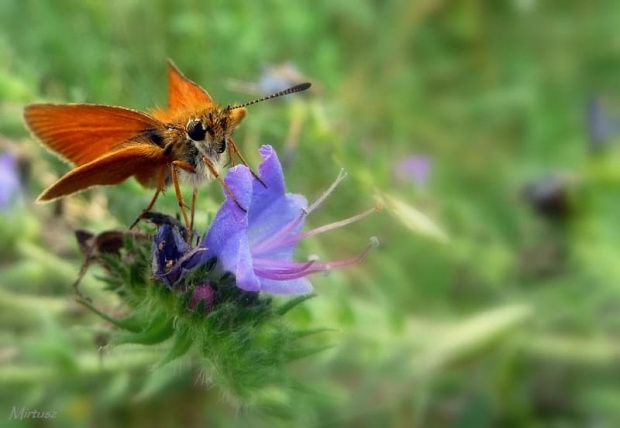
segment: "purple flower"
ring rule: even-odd
[[[279,65],[270,65],[264,66],[259,79],[258,84],[259,91],[266,96],[286,89],[294,85],[302,82],[306,80],[295,64],[289,62]]]
[[[191,269],[187,267],[189,260],[199,251],[203,250],[199,248],[192,249],[189,244],[185,241],[184,236],[186,232],[182,226],[173,222],[166,222],[159,225],[158,231],[154,238],[154,243],[152,249],[152,275],[156,279],[169,287],[175,287]]]
[[[21,185],[17,168],[17,164],[16,157],[12,154],[8,153],[0,154],[0,210],[5,210],[9,209],[14,201],[21,199]]]
[[[200,264],[216,257],[220,268],[235,275],[237,286],[243,290],[282,294],[301,294],[311,292],[312,286],[307,275],[353,264],[359,261],[369,251],[370,246],[357,256],[349,259],[328,263],[322,263],[317,261],[299,262],[293,260],[293,254],[298,242],[306,238],[356,221],[373,212],[374,208],[356,216],[303,233],[301,231],[307,216],[329,195],[345,175],[340,175],[331,188],[309,207],[306,199],[301,195],[285,193],[285,185],[281,165],[275,152],[271,146],[265,145],[259,151],[264,160],[259,167],[259,174],[266,187],[253,177],[250,170],[242,164],[230,169],[225,181],[239,203],[248,209],[244,213],[228,194],[202,244],[206,250],[197,255]]]
[[[406,157],[397,163],[395,171],[395,175],[396,179],[402,182],[408,182],[412,181],[417,185],[423,188],[426,184],[432,168],[432,163],[429,157],[421,155],[412,155]]]

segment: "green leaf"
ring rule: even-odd
[[[449,238],[437,225],[424,214],[399,198],[388,194],[383,194],[378,196],[379,201],[384,203],[390,213],[397,219],[407,228],[413,232],[420,235],[434,240],[440,243],[445,244],[449,243]]]
[[[434,371],[450,366],[458,362],[471,357],[486,350],[490,345],[514,332],[531,316],[532,312],[530,306],[516,304],[490,310],[464,321],[459,321],[457,325],[437,335],[434,345],[414,361],[414,368],[423,372]]]

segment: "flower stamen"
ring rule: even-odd
[[[357,255],[348,259],[333,262],[321,263],[312,260],[304,264],[297,262],[280,262],[262,259],[254,259],[255,262],[254,267],[256,273],[269,279],[282,281],[300,278],[314,273],[323,272],[328,272],[335,268],[339,268],[355,264],[361,261],[372,248],[377,247],[379,243],[377,237],[371,237],[371,242],[364,250]],[[267,266],[280,267],[280,269],[265,269],[258,266]]]
[[[336,179],[324,193],[314,202],[308,207],[304,211],[306,215],[310,213],[320,206],[324,201],[344,179],[348,174],[343,170],[345,169],[341,169]]]
[[[304,264],[295,262],[290,262],[286,263],[291,267],[280,269],[264,269],[257,267],[257,263],[255,263],[254,268],[255,272],[267,278],[275,280],[288,280],[300,278],[306,276],[308,273],[308,269],[316,262],[311,261]],[[270,263],[265,263],[262,265],[266,265]],[[261,264],[259,260],[259,265]]]
[[[377,247],[379,242],[376,237],[372,237],[370,243],[357,255],[348,259],[332,262],[315,262],[312,266],[307,269],[306,274],[328,271],[335,268],[339,268],[355,264],[361,261],[371,249]]]
[[[304,218],[321,205],[324,201],[344,179],[347,175],[343,168],[341,169],[335,181],[330,186],[320,197],[307,208],[302,208],[302,212],[299,217],[297,217],[284,226],[273,235],[252,248],[252,254],[259,254],[281,246],[280,239],[281,237],[286,235],[304,220]],[[277,246],[273,244],[278,243]]]
[[[381,209],[379,205],[374,207],[354,216],[335,222],[319,227],[278,242],[278,247],[284,246],[296,242],[303,240],[309,237],[335,229],[358,221],[373,213],[377,212]],[[268,250],[274,249],[276,248],[268,248]]]

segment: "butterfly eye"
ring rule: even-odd
[[[216,150],[218,154],[219,154],[223,153],[226,149],[227,141],[225,137],[217,146]]]
[[[202,122],[198,120],[192,120],[187,124],[186,129],[187,134],[193,141],[200,141],[204,140],[206,135],[206,131],[202,124]]]

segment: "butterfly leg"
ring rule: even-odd
[[[266,184],[262,181],[258,175],[251,169],[248,163],[242,155],[233,139],[230,136],[228,139],[229,148],[230,146],[231,159],[233,159],[232,153],[236,153],[239,157],[241,161],[244,165],[250,169],[250,171],[256,180],[257,180],[266,188],[267,188]],[[234,162],[233,164],[231,160],[231,162],[234,167]]]
[[[238,201],[235,196],[232,192],[219,173],[212,162],[209,158],[203,156],[203,160],[209,169],[212,175],[218,180],[225,190],[230,196],[235,203],[242,211],[247,212],[247,209],[242,206]]]
[[[197,196],[198,189],[199,188],[195,187],[193,188],[192,197],[191,209],[190,224],[190,229],[193,230],[195,213],[195,209]]]
[[[192,231],[185,204],[182,195],[179,183],[178,173],[177,168],[179,168],[189,172],[194,173],[195,171],[194,167],[187,163],[182,161],[173,161],[171,165],[171,175],[175,191],[184,220],[188,233],[187,232],[188,241],[191,241]]]
[[[229,136],[228,141],[227,149],[229,157],[229,163],[232,168],[236,165],[235,152],[234,146],[234,142],[230,143],[231,139]]]
[[[147,207],[143,210],[139,217],[133,222],[129,229],[133,229],[141,219],[143,219],[147,213],[151,210],[155,203],[159,195],[162,191],[164,187],[165,183],[165,166],[163,166],[160,171],[158,176],[157,187],[154,195]]]
[[[92,255],[93,251],[91,250],[85,257],[84,261],[81,266],[79,271],[78,276],[72,286],[74,292],[78,297],[87,301],[91,301],[91,299],[87,297],[83,296],[83,295],[79,289],[79,285],[81,281],[85,275],[89,266],[90,266],[92,259]]]

